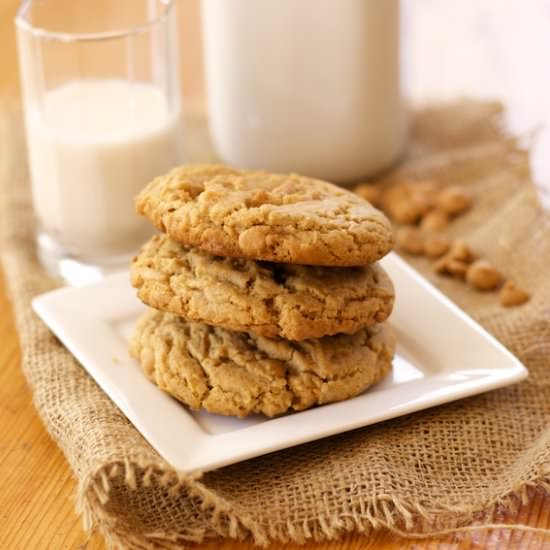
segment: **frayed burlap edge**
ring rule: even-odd
[[[550,493],[550,470],[541,477],[534,478],[476,511],[465,512],[455,507],[435,509],[429,512],[419,502],[400,499],[390,496],[368,500],[366,508],[354,510],[351,517],[341,518],[334,516],[320,517],[301,525],[289,522],[284,529],[264,530],[249,518],[243,518],[232,512],[230,504],[198,484],[188,476],[163,473],[157,476],[157,484],[169,488],[173,494],[184,490],[189,496],[200,497],[202,510],[221,537],[226,537],[242,541],[250,537],[258,546],[265,547],[273,542],[305,544],[309,541],[319,542],[337,539],[354,532],[366,535],[382,528],[398,536],[413,539],[423,539],[498,529],[527,532],[550,537],[550,529],[501,521],[505,514],[514,514],[520,506],[528,505],[535,490]],[[95,529],[103,536],[109,546],[148,550],[159,549],[174,550],[181,549],[186,542],[203,542],[207,540],[202,532],[182,537],[170,533],[156,532],[138,536],[127,530],[119,527],[110,515],[105,513],[104,506],[109,498],[109,469],[122,468],[129,487],[136,487],[136,469],[144,469],[143,478],[145,484],[150,483],[156,466],[117,463],[104,467],[93,476],[79,484],[76,500],[76,511],[82,515],[84,528],[90,535]],[[439,529],[439,524],[455,525]]]

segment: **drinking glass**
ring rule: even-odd
[[[152,231],[151,226],[134,212],[133,198],[149,181],[182,161],[182,126],[176,5],[170,0],[25,0],[15,16],[33,201],[37,222],[38,254],[47,270],[70,284],[79,285],[126,266],[130,258]]]

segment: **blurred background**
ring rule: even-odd
[[[550,78],[548,67],[550,60],[550,0],[530,0],[526,2],[511,0],[404,0],[407,21],[408,59],[410,63],[411,91],[414,100],[447,99],[462,95],[473,95],[491,98],[500,98],[514,107],[517,113],[514,119],[525,126],[550,117]],[[203,89],[200,14],[200,0],[179,0],[182,82],[184,96],[190,101],[202,97]],[[19,0],[3,0],[0,4],[0,19],[1,53],[0,90],[3,96],[17,96],[19,88],[13,18],[20,4]],[[105,3],[100,0],[96,5],[97,14]]]
[[[412,101],[416,104],[434,100],[447,100],[462,96],[502,100],[508,108],[508,121],[513,131],[532,138],[535,133],[535,148],[532,161],[537,183],[550,185],[550,172],[544,151],[550,151],[550,138],[544,129],[550,122],[550,0],[530,0],[524,3],[513,0],[403,0],[404,18],[404,50],[408,75],[408,87]],[[200,14],[200,0],[178,0],[180,25],[182,93],[186,104],[202,101],[204,93]],[[13,18],[20,3],[18,0],[3,0],[0,4],[0,99],[19,98],[20,92]],[[94,6],[97,14],[107,8],[108,2],[98,0]]]

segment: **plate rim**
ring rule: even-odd
[[[162,408],[171,407],[187,419],[183,427],[192,437],[193,443],[199,445],[194,454],[187,454],[180,459],[159,446],[155,434],[144,428],[140,414],[126,398],[124,390],[119,388],[115,392],[110,383],[108,389],[101,369],[88,368],[95,361],[85,352],[86,347],[75,343],[56,314],[59,303],[68,295],[99,290],[104,286],[120,284],[124,279],[131,290],[127,271],[113,274],[95,283],[81,287],[64,287],[41,294],[32,300],[32,308],[106,394],[159,454],[176,469],[187,473],[202,472],[218,468],[287,448],[374,424],[489,391],[523,380],[528,376],[528,371],[518,358],[491,334],[404,260],[395,253],[391,253],[382,260],[382,265],[392,263],[428,292],[448,310],[481,336],[508,360],[507,366],[481,378],[476,382],[458,384],[450,397],[443,394],[427,403],[425,395],[420,403],[409,402],[377,414],[369,414],[367,419],[360,415],[342,426],[317,431],[297,437],[279,438],[268,444],[261,437],[267,423],[277,422],[282,430],[287,430],[292,418],[299,414],[305,423],[311,418],[322,419],[342,407],[354,411],[354,403],[366,397],[373,402],[375,396],[390,393],[394,386],[371,393],[367,392],[347,401],[325,405],[268,420],[232,431],[216,434],[208,433],[188,409],[159,390],[142,375],[143,379],[164,401]],[[249,445],[246,449],[233,450],[231,443],[251,435],[256,436],[256,445]],[[438,373],[409,382],[418,386],[423,381],[437,382]],[[96,315],[88,316],[98,324],[108,324],[105,313],[102,317],[97,310]],[[224,453],[216,453],[220,445],[225,449]],[[168,398],[173,404],[168,405]]]

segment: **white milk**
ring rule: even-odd
[[[42,109],[30,103],[26,110],[27,135],[33,186],[33,198],[41,229],[68,252],[86,260],[106,261],[117,256],[134,253],[152,230],[150,225],[134,212],[134,196],[152,179],[180,163],[182,150],[180,112],[169,112],[162,91],[152,85],[130,83],[120,80],[83,80],[69,83],[45,93]]]
[[[407,116],[401,88],[399,0],[202,0],[207,86],[211,136],[218,154],[230,164],[281,171],[294,171],[339,182],[356,180],[380,171],[396,160],[404,146]]]

